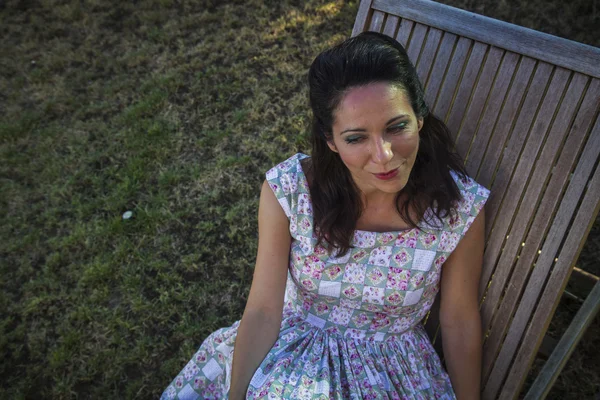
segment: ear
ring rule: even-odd
[[[329,140],[327,140],[327,144],[332,151],[338,153],[339,153],[336,146],[335,145],[333,141],[333,139]]]
[[[417,122],[418,122],[418,128],[419,132],[421,130],[423,126],[424,120],[423,118],[419,118]]]

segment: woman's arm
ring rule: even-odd
[[[258,223],[259,227],[259,238],[258,251],[252,284],[245,310],[237,333],[234,350],[231,384],[229,398],[233,400],[244,399],[251,378],[262,361],[275,342],[279,333],[282,316],[284,294],[291,241],[289,230],[289,221],[274,194],[265,180],[262,186],[259,207]]]
[[[441,298],[440,319],[444,354],[448,371],[457,399],[462,400],[480,399],[480,393],[482,336],[481,331],[481,322],[478,304],[478,290],[483,260],[485,211],[481,210],[471,226],[443,266],[441,281]]]

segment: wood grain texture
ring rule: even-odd
[[[464,114],[455,142],[456,150],[465,160],[474,137],[475,132],[483,114],[483,110],[488,100],[489,94],[500,64],[504,51],[498,48],[492,47],[489,51],[473,92],[472,98]]]
[[[515,53],[507,52],[504,56],[501,64],[487,103],[482,115],[480,123],[475,134],[475,139],[468,157],[466,161],[466,168],[468,173],[477,180],[480,167],[489,147],[490,141],[495,128],[498,123],[505,123],[500,118],[501,110],[505,100],[513,77],[517,69],[518,62],[520,57]]]
[[[475,42],[468,59],[465,69],[461,78],[458,90],[452,104],[446,123],[452,135],[455,140],[460,129],[460,125],[467,107],[469,103],[481,69],[483,61],[489,48],[485,43]]]
[[[377,32],[381,32],[386,14],[380,11],[374,11],[372,14],[369,29],[369,31]]]
[[[396,33],[399,25],[399,17],[392,15],[388,15],[384,26],[383,33],[388,36],[394,38],[395,38]]]
[[[397,33],[396,40],[401,43],[404,48],[406,49],[412,33],[415,23],[412,21],[403,18],[400,23],[400,26]]]
[[[521,155],[528,156],[523,150],[525,141],[528,135],[530,128],[547,86],[553,69],[552,65],[544,64],[539,65],[527,90],[524,101],[520,106],[512,132],[508,132],[509,136],[508,142],[502,154],[502,158],[491,187],[492,192],[486,204],[486,212],[489,216],[490,226],[486,230],[493,228],[494,234],[487,243],[486,251],[488,259],[495,263],[499,255],[509,229],[513,222],[514,214],[524,183],[521,176],[514,176],[513,185],[518,185],[511,188],[513,197],[508,195],[509,185],[513,179],[514,170]],[[506,280],[512,271],[511,264],[502,267],[494,277],[487,295],[486,302],[482,309],[482,317],[486,327],[489,323],[493,307],[499,299]],[[498,215],[502,216],[496,221]]]
[[[355,36],[364,31],[367,25],[370,16],[371,10],[372,0],[361,0],[355,21],[351,36]]]
[[[552,221],[550,229],[545,236],[545,241],[529,280],[534,284],[529,284],[519,302],[517,310],[513,318],[504,343],[484,391],[490,395],[499,391],[508,368],[512,368],[510,374],[516,368],[524,368],[513,361],[516,348],[521,345],[519,352],[523,354],[521,362],[530,365],[536,352],[527,354],[532,358],[526,358],[522,347],[523,331],[534,329],[542,336],[548,327],[527,325],[543,286],[535,283],[545,282],[565,234],[569,227],[569,223],[586,183],[575,184],[582,180],[581,176],[589,177],[594,161],[598,159],[600,148],[600,141],[592,135],[585,145],[584,139],[597,114],[598,102],[598,94],[590,95],[590,87],[570,131],[565,144],[560,152],[560,157],[554,169],[545,197],[559,199],[558,212]],[[553,312],[566,282],[566,275],[565,280],[554,294],[556,298],[548,302],[538,302],[536,314],[543,310],[548,313]],[[575,179],[575,173],[569,182],[571,168],[567,167],[575,160],[580,148],[585,149],[576,170],[579,179]],[[561,188],[568,183],[568,190],[561,199]],[[566,266],[569,270],[575,260],[570,258]],[[540,344],[537,340],[529,344],[537,349]],[[547,217],[548,212],[541,211],[540,220]],[[551,315],[545,314],[548,318],[547,323],[549,323]],[[544,291],[551,290],[547,285]],[[595,145],[595,149],[588,148]]]
[[[514,361],[513,366],[503,386],[499,399],[510,399],[516,397],[525,379],[527,372],[530,368],[535,354],[539,346],[540,336],[546,331],[558,304],[559,298],[557,294],[563,291],[573,262],[577,259],[594,220],[598,213],[598,198],[600,198],[600,170],[596,170],[594,177],[589,183],[588,191],[582,203],[582,212],[578,213],[577,217],[574,222],[574,228],[570,231],[564,246],[569,246],[559,255],[559,259],[568,260],[557,263],[551,275],[545,290],[539,302],[540,306],[534,315]],[[595,144],[600,147],[600,143]]]
[[[520,297],[534,259],[542,242],[550,220],[547,215],[537,220],[536,229],[529,230],[534,215],[539,216],[545,204],[540,204],[541,196],[562,142],[568,130],[568,123],[573,120],[575,110],[586,83],[586,79],[579,79],[566,96],[572,103],[566,103],[564,109],[557,110],[571,73],[569,70],[560,69],[554,75],[525,145],[526,157],[520,157],[515,173],[519,180],[513,180],[507,196],[511,199],[522,199],[515,207],[516,218],[508,233],[508,238],[505,243],[497,265],[504,266],[516,263],[507,287],[502,287],[503,297],[491,323],[493,328],[485,344],[487,355],[496,354],[500,348],[505,333]],[[487,356],[482,366],[486,373],[490,371],[493,358]],[[552,117],[558,110],[557,126],[548,132]],[[543,201],[551,203],[550,211],[554,209],[556,197],[545,197]],[[541,285],[544,283],[529,281],[529,285]],[[518,254],[516,262],[513,258]],[[542,149],[542,143],[547,144]],[[489,294],[493,301],[493,295]]]
[[[486,205],[486,211],[489,215],[492,222],[494,234],[490,237],[486,250],[486,257],[495,264],[499,256],[513,220],[518,201],[525,182],[522,176],[515,175],[514,171],[530,127],[548,82],[552,69],[547,63],[537,70],[523,104],[520,110],[515,127],[503,156],[496,178],[492,187],[496,189],[490,196]],[[488,290],[481,310],[484,329],[490,326],[493,314],[512,270],[514,259],[496,270]],[[504,217],[495,222],[495,217],[498,213]],[[514,176],[514,182],[509,186]]]
[[[530,58],[522,57],[521,58],[517,71],[510,86],[508,95],[504,101],[498,120],[499,122],[495,127],[485,160],[480,169],[477,178],[479,183],[487,187],[491,187],[494,175],[497,169],[507,142],[510,136],[511,129],[517,114],[518,113],[536,65],[536,61]],[[486,229],[486,238],[489,233],[490,225]]]
[[[467,57],[471,49],[473,42],[472,40],[464,38],[459,38],[452,56],[449,67],[441,87],[439,96],[436,100],[433,106],[433,113],[441,119],[445,120],[453,99],[456,88],[462,74],[464,66],[465,66]]]
[[[431,70],[441,39],[442,35],[442,31],[432,28],[428,32],[427,38],[418,61],[417,65],[415,65],[420,81],[424,84],[427,82],[429,74]]]
[[[534,58],[595,77],[600,77],[600,49],[590,46],[483,16],[431,1],[423,0],[373,0],[372,8],[396,15],[449,32]]]
[[[439,90],[445,75],[449,67],[449,61],[455,47],[457,40],[457,36],[449,33],[444,33],[440,46],[437,52],[430,76],[427,82],[424,82],[425,94],[425,102],[431,110],[435,101],[438,96]]]
[[[416,24],[413,30],[410,40],[406,49],[409,58],[414,65],[416,65],[427,34],[428,28],[427,26],[420,24]]]
[[[541,297],[538,296],[542,288],[538,285],[528,285],[521,299],[506,338],[505,345],[499,355],[496,366],[492,372],[492,376],[506,364],[512,363],[506,382],[499,382],[497,377],[494,381],[490,380],[489,385],[485,390],[492,393],[499,390],[501,384],[503,391],[514,394],[521,386],[526,375],[556,307],[568,278],[571,269],[582,247],[600,205],[600,187],[600,170],[596,169],[595,177],[590,181],[593,170],[600,156],[600,121],[598,115],[600,85],[598,80],[594,80],[588,89],[580,109],[561,152],[561,156],[556,166],[555,171],[565,167],[571,157],[576,156],[578,147],[583,149],[574,172],[568,181],[568,188],[562,197],[551,227],[545,236],[545,241],[530,277],[530,282],[545,281],[552,270]],[[584,143],[577,147],[577,141],[585,137],[593,123],[592,132]],[[589,186],[582,203],[577,209],[578,204],[587,186]],[[513,346],[520,346],[513,361]],[[531,323],[528,317],[533,312]],[[576,220],[570,224],[574,215]],[[563,242],[566,234],[568,238]],[[554,262],[556,256],[558,261]]]
[[[580,75],[572,81],[565,97],[564,104],[559,111],[535,166],[519,165],[516,172],[529,167],[533,171],[522,202],[517,211],[515,222],[510,232],[498,264],[505,265],[510,259],[512,254],[520,253],[511,279],[493,323],[493,331],[485,345],[495,354],[504,331],[503,327],[507,327],[516,302],[519,297],[526,278],[529,274],[529,270],[534,261],[552,219],[552,214],[555,209],[570,169],[570,165],[556,172],[552,183],[545,187],[552,170],[554,163],[560,154],[561,146],[568,131],[569,125],[573,120],[578,102],[587,82],[587,78]],[[539,132],[546,128],[544,123],[534,125],[532,135],[546,136]],[[538,121],[545,119],[544,114],[541,109]],[[525,233],[532,218],[533,221],[525,238]],[[576,153],[579,146],[569,149]],[[540,201],[541,192],[545,189],[546,191]],[[530,282],[529,284],[542,284],[543,282]],[[557,180],[562,175],[563,181]]]

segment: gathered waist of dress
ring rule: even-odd
[[[281,331],[292,328],[304,332],[308,330],[316,330],[327,336],[335,337],[339,339],[350,339],[355,342],[383,342],[412,340],[421,339],[428,336],[422,323],[418,323],[400,332],[386,332],[354,328],[337,324],[333,324],[327,323],[322,319],[312,314],[299,314],[291,310],[285,310],[283,316],[281,326]]]

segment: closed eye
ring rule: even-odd
[[[406,129],[408,125],[408,123],[406,122],[402,122],[402,123],[394,125],[388,128],[388,131],[391,132],[395,133],[400,132]]]
[[[387,130],[388,133],[395,134],[400,134],[406,130],[409,126],[409,122],[404,121],[397,124],[390,126]],[[365,137],[361,135],[352,135],[345,138],[346,143],[351,144],[357,144],[363,142],[365,139]]]
[[[351,144],[356,144],[362,142],[364,138],[363,136],[352,136],[345,139],[346,143]]]

